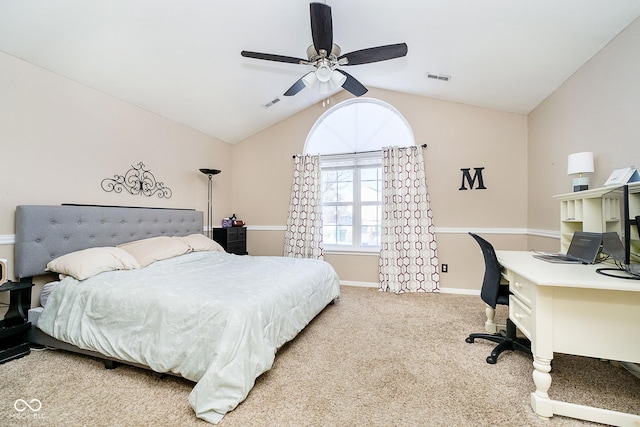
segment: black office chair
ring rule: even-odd
[[[493,246],[487,241],[481,237],[473,233],[469,233],[477,242],[481,248],[485,263],[485,270],[481,293],[482,300],[492,309],[491,314],[497,305],[509,305],[509,290],[507,285],[501,285],[502,272],[502,268],[498,261]],[[487,358],[486,361],[490,364],[495,364],[499,355],[506,350],[516,350],[525,352],[531,354],[529,339],[521,338],[516,337],[516,325],[507,317],[506,334],[499,332],[495,334],[483,333],[472,333],[464,340],[468,343],[473,343],[475,339],[485,339],[494,342],[498,344]]]

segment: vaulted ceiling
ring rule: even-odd
[[[167,0],[0,0],[0,51],[230,143],[236,143],[328,97],[308,88],[289,98],[281,95],[312,67],[245,58],[239,52],[246,50],[306,58],[306,48],[312,44],[308,1],[294,0],[255,1]],[[387,44],[407,42],[407,57],[351,67],[347,71],[366,86],[525,114],[533,109],[640,15],[640,1],[634,0],[370,0],[336,0],[328,3],[332,9],[334,41],[346,52]],[[427,78],[427,73],[450,76],[450,81]],[[277,98],[281,101],[266,109],[263,105]]]

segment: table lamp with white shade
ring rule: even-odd
[[[573,178],[572,185],[574,192],[586,190],[589,188],[589,177],[582,174],[594,172],[594,161],[592,152],[580,152],[571,154],[568,157],[567,175],[573,175],[578,174],[578,177]]]

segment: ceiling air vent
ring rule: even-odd
[[[274,99],[263,105],[261,105],[265,108],[268,108],[279,102],[280,102],[280,98],[276,98]]]
[[[426,73],[427,78],[435,80],[443,81],[444,82],[448,82],[451,80],[451,76],[441,74],[437,74],[431,73],[427,72],[429,73]]]

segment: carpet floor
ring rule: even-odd
[[[343,287],[340,299],[321,313],[292,341],[279,349],[273,368],[258,378],[248,398],[221,420],[220,427],[255,426],[537,426],[543,427],[600,425],[557,416],[549,420],[539,419],[530,408],[530,393],[534,390],[531,357],[522,353],[506,352],[494,366],[484,362],[495,344],[480,340],[468,345],[464,339],[471,332],[482,332],[484,325],[484,305],[478,296],[443,294],[385,294],[371,288]],[[40,350],[22,358],[0,365],[0,426],[206,426],[210,424],[196,418],[187,401],[193,382],[123,365],[114,370],[105,370],[101,361],[90,357],[53,350]],[[551,397],[570,402],[640,414],[640,380],[624,369],[597,359],[557,354],[553,363]],[[19,398],[28,403],[37,398],[41,405],[39,412],[15,409]],[[506,319],[506,310],[498,309],[497,321]]]

